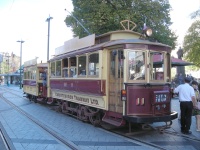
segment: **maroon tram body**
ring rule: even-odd
[[[35,80],[29,80],[31,73],[29,71],[29,77],[24,79],[24,91],[29,99],[42,100],[49,104],[56,103],[60,111],[67,114],[75,116],[79,119],[85,121],[89,121],[96,126],[103,121],[116,126],[123,126],[127,124],[136,124],[134,123],[147,124],[157,122],[170,122],[177,117],[177,113],[171,110],[171,47],[157,42],[151,42],[145,39],[144,35],[128,30],[121,30],[107,33],[99,36],[91,35],[81,39],[75,38],[64,43],[65,44],[55,50],[55,56],[48,61],[48,65],[45,67],[41,64],[34,64],[36,69],[36,76]],[[44,86],[39,78],[44,69],[47,69],[47,84]],[[43,94],[39,93],[42,88]],[[25,65],[26,70],[29,66]]]

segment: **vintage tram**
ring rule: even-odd
[[[30,97],[36,100],[44,100],[49,103],[57,103],[61,112],[76,116],[79,120],[88,121],[95,125],[105,122],[119,127],[128,124],[145,124],[157,122],[170,122],[177,117],[177,112],[171,110],[171,94],[170,90],[171,78],[171,47],[167,45],[156,42],[151,42],[145,39],[145,35],[133,31],[128,28],[124,27],[125,30],[113,31],[98,36],[92,35],[82,38],[77,38],[64,42],[64,45],[59,47],[55,50],[55,56],[48,61],[48,66],[41,68],[42,64],[37,64],[36,78],[40,77],[40,73],[47,67],[47,85],[41,88],[41,80],[36,80],[37,82],[26,81],[27,79],[25,75],[24,92]],[[40,89],[45,89],[44,94],[41,95]]]
[[[27,98],[36,102],[39,100],[42,100],[47,99],[47,89],[45,85],[46,81],[45,83],[46,79],[45,78],[48,67],[48,64],[46,63],[39,63],[37,62],[37,58],[35,58],[35,59],[24,62],[24,67],[23,90],[26,95]]]

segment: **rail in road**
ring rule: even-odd
[[[5,150],[10,150],[9,145],[6,140],[1,130],[0,131],[0,149]]]

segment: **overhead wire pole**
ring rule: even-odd
[[[47,62],[49,59],[49,44],[50,30],[50,20],[54,18],[52,16],[51,18],[49,14],[49,17],[46,19],[46,22],[48,22],[48,35],[47,48]]]
[[[79,22],[79,21],[74,15],[73,17],[73,13],[72,15],[66,8],[65,11],[66,11],[78,22],[81,26],[88,34],[89,35],[91,35],[91,33],[83,26],[81,22]]]
[[[22,44],[26,41],[20,40],[16,41],[20,43],[20,90],[22,87],[22,66],[21,68],[22,64]]]

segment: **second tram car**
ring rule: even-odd
[[[132,124],[137,123],[146,124],[156,122],[170,122],[177,117],[177,112],[171,110],[171,94],[170,90],[171,78],[171,47],[167,45],[156,42],[151,42],[145,39],[144,35],[125,28],[124,30],[109,32],[99,36],[91,35],[80,39],[76,38],[65,42],[64,45],[55,50],[55,56],[48,61],[48,66],[39,67],[43,64],[36,64],[34,69],[29,68],[29,72],[25,71],[24,82],[24,91],[29,97],[37,100],[41,100],[41,98],[49,103],[57,103],[60,110],[64,113],[77,116],[80,120],[89,121],[96,126],[102,121],[117,126],[123,126],[128,123]],[[40,92],[42,80],[38,79],[45,68],[47,71],[47,84],[41,88],[46,90],[46,94],[41,95]],[[35,73],[36,81],[27,81]]]
[[[47,78],[46,73],[48,68],[48,64],[46,63],[37,63],[37,58],[32,60],[31,60],[24,63],[24,71],[23,86],[23,90],[25,94],[26,92],[26,97],[36,102],[40,99],[43,100],[43,99],[47,99],[47,93],[46,82]]]

